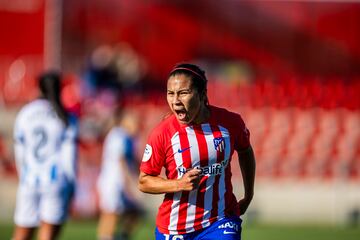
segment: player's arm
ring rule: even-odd
[[[256,163],[254,154],[253,150],[251,146],[249,146],[249,147],[243,150],[239,150],[238,153],[240,167],[243,178],[244,190],[244,198],[239,201],[239,205],[240,215],[244,214],[248,207],[253,197],[254,193],[255,171],[256,167]]]
[[[14,127],[14,131],[13,135],[14,139],[14,151],[16,168],[19,175],[21,172],[21,168],[23,164],[23,162],[25,158],[25,133],[22,125],[21,117],[18,116],[15,122]]]
[[[135,198],[140,198],[139,191],[135,190],[137,189],[137,182],[136,175],[131,173],[133,172],[132,171],[128,165],[126,160],[125,157],[126,156],[120,156],[119,163],[121,171],[121,177],[125,178],[124,179],[124,191],[131,196]]]
[[[155,176],[147,174],[141,171],[139,177],[138,187],[141,192],[155,194],[170,193],[182,191],[189,191],[194,190],[198,186],[200,170],[196,169],[192,169],[186,173],[179,179],[166,179],[160,176]]]
[[[67,182],[67,187],[70,194],[70,198],[68,199],[73,199],[76,191],[77,179],[77,170],[78,148],[78,123],[75,117],[71,116],[69,119],[69,125],[64,131],[64,135],[62,140],[61,150],[60,154],[61,154],[62,165],[65,175]]]
[[[77,144],[78,138],[78,123],[76,118],[72,117],[71,119],[70,117],[70,124],[65,130],[65,135],[63,140],[61,154],[62,154],[63,166],[65,170],[66,174],[67,177],[70,182],[75,184],[77,175],[77,168],[78,148]]]

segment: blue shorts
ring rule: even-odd
[[[163,234],[158,231],[158,228],[155,229],[155,239],[158,240],[220,240],[218,239],[225,240],[241,240],[241,226],[242,220],[238,217],[225,217],[215,222],[208,227],[204,229],[190,233],[186,234],[175,235]]]

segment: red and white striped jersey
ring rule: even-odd
[[[159,175],[164,166],[167,179],[177,179],[191,169],[196,168],[201,169],[201,178],[198,189],[191,191],[185,191],[165,194],[163,202],[159,209],[156,224],[160,232],[167,234],[181,234],[188,233],[205,228],[218,219],[225,216],[238,215],[238,211],[236,207],[237,201],[232,188],[231,179],[232,175],[230,161],[234,150],[241,150],[250,146],[249,137],[249,132],[239,114],[233,113],[221,108],[210,106],[211,116],[208,122],[197,125],[184,125],[179,123],[174,115],[167,118],[156,127],[149,136],[140,168],[142,172],[151,175]]]

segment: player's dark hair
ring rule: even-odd
[[[182,63],[175,65],[175,66],[172,70],[169,75],[169,77],[172,76],[183,74],[191,78],[193,87],[201,94],[204,94],[205,98],[205,104],[207,105],[209,104],[207,96],[207,79],[205,75],[205,71],[200,68],[200,67],[194,64],[186,63]]]
[[[61,101],[60,95],[61,91],[61,77],[59,73],[55,72],[48,72],[41,74],[38,79],[39,81],[39,87],[43,98],[49,100],[54,109],[58,116],[64,123],[66,125],[68,125],[68,114],[65,109]]]
[[[114,116],[115,125],[116,124],[118,124],[122,119],[124,115],[124,105],[122,104],[118,104],[115,108],[113,116]]]

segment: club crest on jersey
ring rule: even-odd
[[[218,137],[213,139],[214,145],[216,151],[223,152],[225,148],[225,141],[223,137]]]

